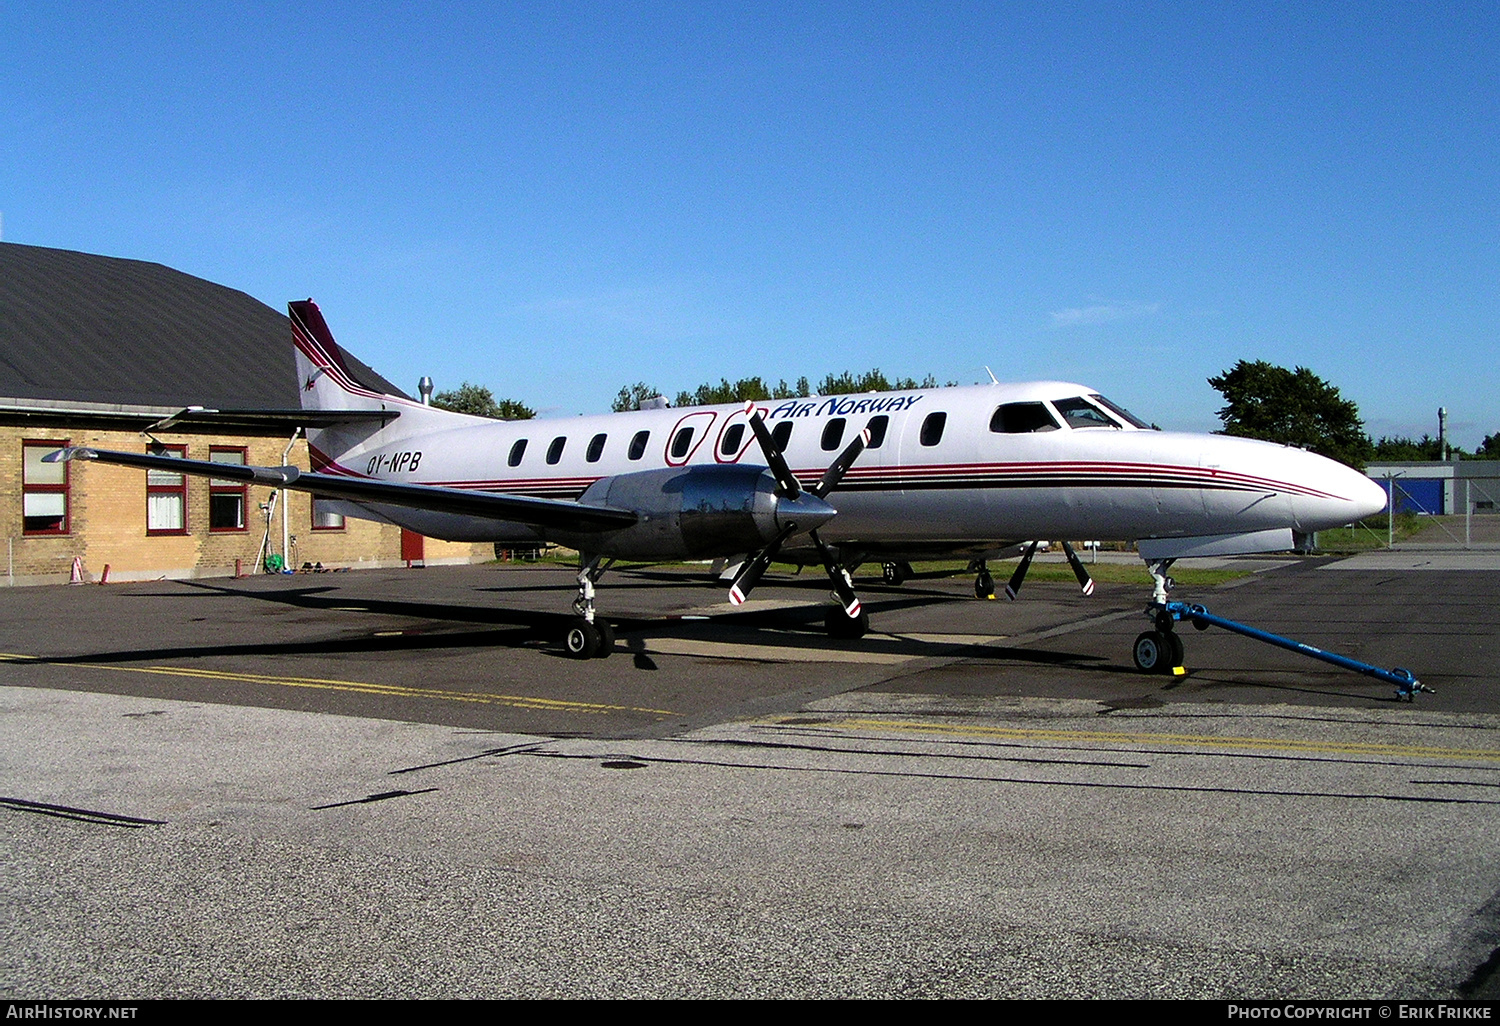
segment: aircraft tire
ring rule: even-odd
[[[900,586],[906,579],[906,571],[902,564],[888,562],[883,564],[882,569],[883,582],[890,586]]]
[[[975,594],[978,599],[993,599],[995,595],[993,578],[988,571],[981,571],[976,578],[975,587]]]
[[[1171,657],[1172,661],[1168,663],[1166,672],[1171,673],[1174,667],[1181,666],[1183,657],[1187,652],[1182,643],[1182,637],[1171,631],[1167,631],[1167,654]]]
[[[1145,673],[1162,674],[1171,672],[1173,651],[1168,636],[1158,631],[1152,630],[1141,633],[1135,641],[1132,651],[1133,658],[1136,668]]]
[[[862,637],[869,630],[869,613],[862,609],[856,617],[851,618],[846,615],[841,608],[832,607],[825,616],[825,626],[830,638],[851,639]]]
[[[595,620],[594,625],[599,635],[599,647],[597,653],[597,658],[606,658],[613,653],[616,639],[614,629],[606,620]]]
[[[600,645],[600,634],[595,625],[580,618],[573,621],[564,638],[565,649],[570,657],[578,659],[591,659],[598,653]]]

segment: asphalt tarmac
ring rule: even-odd
[[[573,662],[556,645],[575,586],[566,570],[496,566],[0,591],[0,890],[0,992],[9,997],[300,996],[1068,996],[1388,998],[1495,997],[1500,943],[1500,712],[1496,699],[1500,571],[1305,561],[1252,563],[1249,577],[1172,596],[1379,666],[1407,666],[1437,692],[1400,703],[1390,685],[1219,631],[1186,632],[1187,678],[1141,676],[1129,658],[1149,586],[1028,583],[1019,602],[975,600],[969,577],[917,579],[898,588],[858,581],[874,627],[865,640],[832,643],[819,630],[826,587],[812,575],[769,577],[741,611],[702,572],[646,568],[608,574],[598,600],[620,634],[610,659]]]

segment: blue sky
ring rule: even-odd
[[[670,393],[722,376],[812,377],[847,369],[955,380],[1058,378],[1089,383],[1165,427],[1209,431],[1222,398],[1204,380],[1244,358],[1308,366],[1357,402],[1372,434],[1436,432],[1436,407],[1447,405],[1455,441],[1471,447],[1500,423],[1500,3],[912,4],[104,4],[11,2],[0,10],[0,200],[4,240],[156,261],[243,290],[272,305],[314,296],[341,342],[410,391],[424,372],[445,389],[467,379],[555,414],[604,411],[621,385],[643,379]]]

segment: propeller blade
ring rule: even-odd
[[[834,592],[848,617],[852,619],[860,614],[861,604],[853,589],[846,571],[839,563],[814,529],[811,536],[823,560],[825,569],[831,581]]]
[[[774,539],[745,562],[731,584],[729,592],[729,599],[732,605],[743,604],[775,557],[784,542],[796,529],[796,523],[787,525]]]
[[[1006,586],[1005,591],[1008,600],[1015,600],[1028,571],[1038,546],[1039,541],[1032,541],[1023,555],[1017,567]]]
[[[1073,571],[1081,589],[1083,595],[1088,596],[1092,595],[1094,591],[1094,582],[1077,554],[1067,541],[1061,542],[1066,557]]]
[[[809,490],[813,495],[822,498],[835,488],[848,470],[866,447],[870,439],[869,430],[865,429],[843,450],[835,461],[828,467],[820,481]]]
[[[789,499],[795,499],[803,490],[798,480],[793,474],[773,439],[753,401],[746,402],[745,411],[749,416],[750,426],[777,483],[779,495]]]

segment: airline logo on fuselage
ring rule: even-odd
[[[923,398],[922,394],[909,395],[843,396],[809,399],[801,398],[786,401],[770,410],[766,419],[771,420],[833,415],[842,416],[897,412],[909,409]]]

